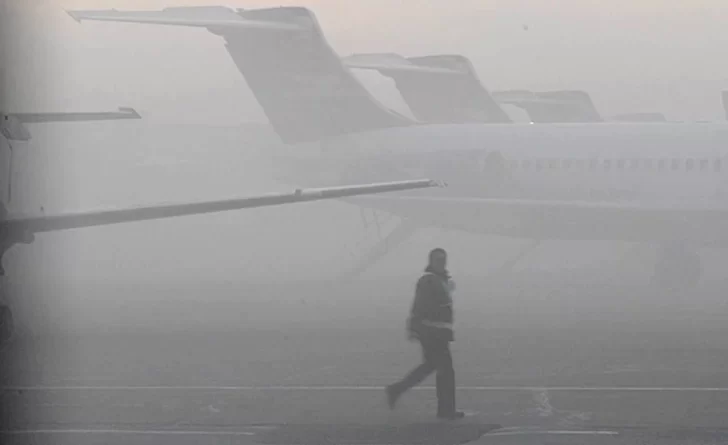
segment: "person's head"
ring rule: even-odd
[[[428,261],[428,267],[432,269],[437,272],[441,272],[442,273],[446,271],[447,261],[447,254],[445,250],[441,248],[436,248],[430,251]]]

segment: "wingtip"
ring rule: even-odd
[[[129,115],[130,118],[134,118],[138,119],[142,117],[141,116],[134,108],[130,107],[118,107],[118,111],[125,114]]]
[[[81,23],[81,18],[76,11],[69,10],[65,10],[65,11],[72,19],[78,23]]]

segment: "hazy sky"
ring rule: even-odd
[[[222,4],[233,7],[250,8],[284,5],[306,5],[315,12],[331,45],[342,55],[357,52],[398,52],[404,55],[458,53],[471,57],[485,85],[492,90],[515,88],[546,89],[564,88],[589,90],[599,108],[606,114],[635,111],[663,111],[678,119],[718,119],[722,113],[717,92],[728,87],[728,63],[723,42],[728,41],[728,4],[720,0],[671,1],[659,0],[618,0],[609,2],[582,0],[460,0],[404,1],[382,0],[235,1],[81,0],[33,0],[21,4],[36,32],[14,38],[27,53],[21,66],[45,64],[44,73],[53,73],[52,100],[30,87],[15,89],[38,101],[76,108],[115,104],[121,100],[146,109],[148,116],[163,119],[208,119],[215,122],[236,122],[242,120],[265,120],[223,48],[220,38],[198,29],[85,22],[81,26],[66,16],[62,9],[94,8],[155,9],[176,5]],[[16,98],[11,102],[16,108],[31,106]],[[191,110],[204,107],[204,116]],[[19,76],[27,79],[27,69]]]

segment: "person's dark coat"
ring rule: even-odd
[[[454,341],[453,326],[453,304],[450,292],[450,276],[446,273],[438,273],[428,267],[425,271],[426,273],[417,281],[415,296],[410,313],[408,324],[410,335],[417,338],[421,341],[434,340]]]

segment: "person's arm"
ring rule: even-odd
[[[421,333],[422,323],[428,312],[428,301],[431,299],[429,293],[429,287],[427,283],[429,276],[423,276],[418,281],[416,287],[414,300],[410,312],[407,324],[409,339],[417,339]]]

